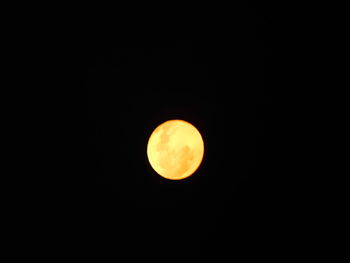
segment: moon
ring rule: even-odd
[[[149,162],[152,167],[158,174],[167,179],[174,180],[180,180],[191,176],[199,167],[202,161],[204,153],[204,143],[200,132],[190,123],[183,120],[168,120],[157,127],[152,133],[148,141],[147,148],[147,154]]]

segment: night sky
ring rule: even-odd
[[[73,78],[82,90],[79,106],[71,126],[79,128],[74,137],[79,141],[69,155],[80,165],[74,165],[75,178],[71,180],[79,185],[69,207],[75,217],[77,232],[68,238],[77,243],[77,251],[100,262],[105,262],[104,257],[119,262],[137,262],[151,260],[162,262],[232,262],[236,259],[258,259],[267,251],[271,212],[268,208],[264,177],[266,173],[266,141],[264,131],[265,108],[267,101],[265,92],[267,59],[267,33],[268,23],[263,14],[250,10],[245,10],[229,24],[219,27],[197,29],[191,28],[184,34],[171,33],[154,35],[131,32],[127,34],[112,33],[111,23],[101,29],[99,24],[84,32],[84,40],[74,47],[78,52],[71,67],[78,78]],[[203,162],[194,175],[182,181],[170,181],[159,176],[151,168],[146,155],[147,140],[154,129],[161,123],[171,119],[182,119],[191,123],[200,131],[204,139],[205,151]],[[125,256],[129,257],[127,261],[119,259]]]

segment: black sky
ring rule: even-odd
[[[73,81],[81,87],[79,108],[70,122],[79,131],[74,133],[72,152],[68,154],[75,163],[73,172],[75,187],[71,187],[76,193],[69,207],[76,222],[76,234],[71,234],[77,245],[79,251],[90,251],[91,256],[101,261],[106,257],[118,260],[123,254],[131,260],[119,262],[137,262],[136,258],[166,262],[221,262],[241,258],[256,258],[266,251],[271,212],[268,208],[265,182],[266,142],[264,134],[265,107],[267,102],[265,73],[267,68],[267,40],[268,20],[262,13],[252,9],[245,9],[231,20],[226,18],[216,24],[190,27],[185,35],[165,28],[157,34],[133,32],[121,33],[110,23],[91,23],[91,27],[86,27],[79,42],[69,54],[73,57],[70,68],[75,76]],[[156,126],[169,119],[183,119],[195,125],[204,137],[205,153],[203,163],[194,175],[182,181],[169,181],[157,175],[148,164],[146,153],[147,140]]]

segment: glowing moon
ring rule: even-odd
[[[154,130],[149,139],[147,147],[147,153],[148,159],[153,169],[160,175],[165,178],[173,180],[180,180],[190,176],[197,170],[202,161],[204,153],[204,145],[202,137],[198,130],[191,124],[182,120],[170,120],[161,124]]]

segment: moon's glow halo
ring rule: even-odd
[[[172,180],[180,180],[191,176],[199,167],[202,161],[204,153],[204,143],[201,135],[197,129],[191,124],[182,120],[169,120],[159,125],[153,132],[148,140],[147,149],[147,153],[148,159],[153,169],[160,175],[165,178]]]

